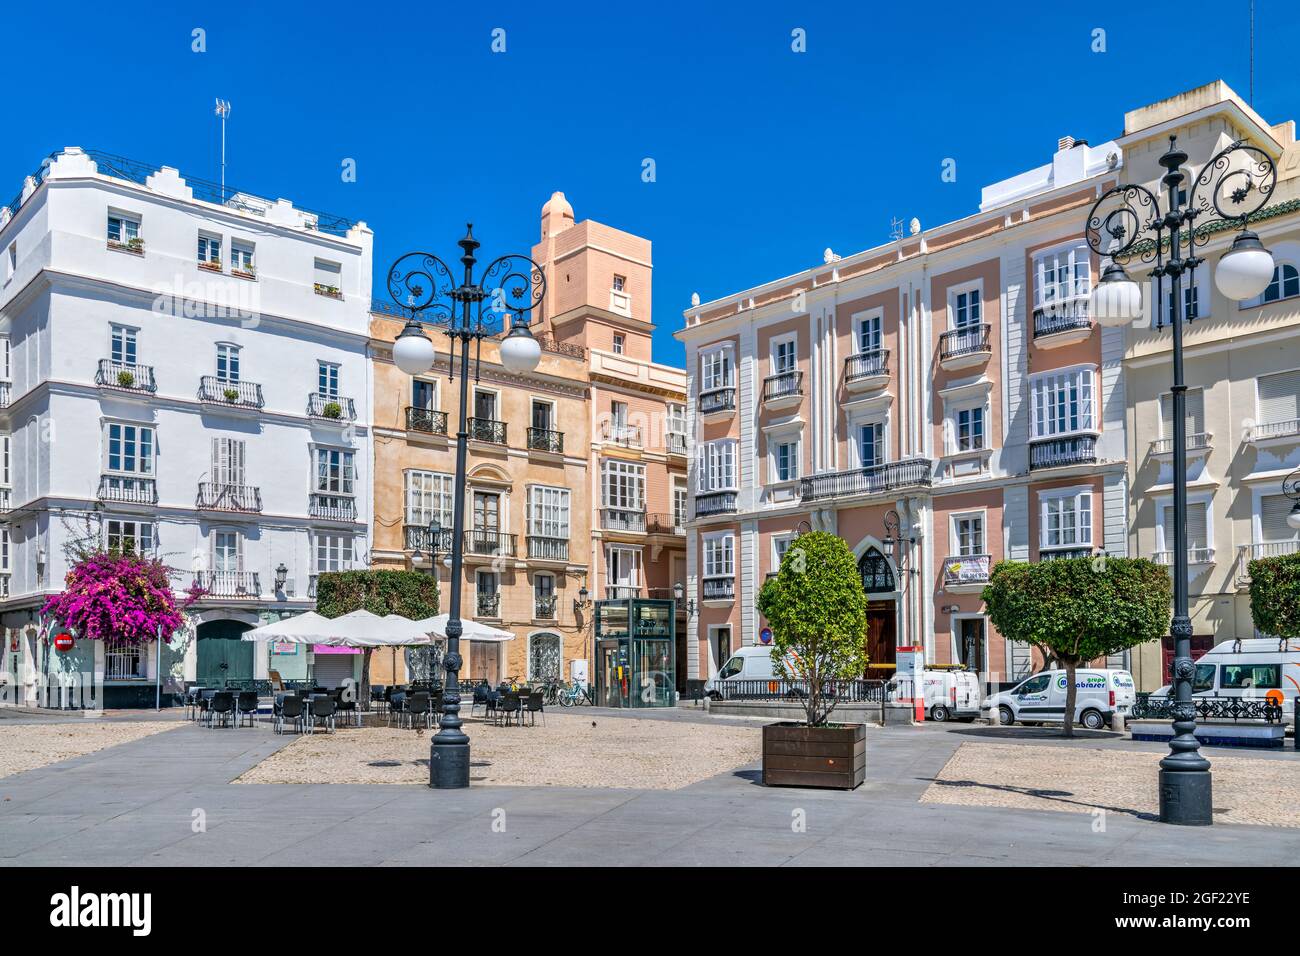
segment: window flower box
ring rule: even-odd
[[[144,239],[137,237],[122,241],[108,240],[107,247],[113,250],[125,252],[137,255],[143,255],[144,251]]]
[[[210,261],[201,261],[197,263],[199,268],[207,271],[220,273],[222,269],[220,262]]]
[[[342,295],[340,289],[336,286],[320,284],[315,282],[314,287],[316,294],[336,299],[342,299]]]

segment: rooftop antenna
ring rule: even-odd
[[[221,201],[223,205],[225,201],[226,141],[226,123],[231,110],[231,102],[217,97],[215,104],[215,115],[221,118],[222,135],[221,140]]]
[[[1253,109],[1254,66],[1254,0],[1250,0],[1249,7],[1249,71],[1250,69],[1248,103]]]
[[[903,229],[903,224],[902,220],[895,217],[891,217],[891,224],[890,235],[891,239],[898,241],[902,239],[904,234]]]

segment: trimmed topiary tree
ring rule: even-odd
[[[758,607],[773,631],[773,665],[779,676],[807,681],[809,690],[804,704],[808,726],[823,726],[837,703],[833,693],[827,702],[823,684],[827,681],[862,677],[868,662],[865,643],[867,599],[854,555],[842,538],[826,532],[810,532],[800,535],[786,551],[777,575],[763,584],[758,597]]]
[[[1048,560],[1035,563],[1001,561],[995,567],[982,594],[990,619],[1005,639],[1026,642],[1063,663],[1068,681],[1063,736],[1072,737],[1077,693],[1075,671],[1082,664],[1167,635],[1171,619],[1172,582],[1168,568],[1144,558],[1099,557]]]
[[[439,591],[436,576],[416,571],[396,569],[375,569],[322,573],[317,580],[317,612],[328,618],[335,618],[362,608],[379,616],[397,614],[415,621],[439,614]],[[359,706],[369,709],[370,689],[370,667],[373,648],[364,648]]]
[[[1281,638],[1300,637],[1300,552],[1278,556],[1251,560],[1246,568],[1251,581],[1249,589],[1252,619],[1257,632]]]

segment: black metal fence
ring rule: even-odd
[[[1251,698],[1235,697],[1199,696],[1192,698],[1197,720],[1262,720],[1267,723],[1276,723],[1282,721],[1282,706],[1277,700],[1261,697]],[[1173,719],[1176,701],[1167,696],[1157,696],[1147,693],[1138,693],[1130,718],[1134,719]]]
[[[773,678],[757,679],[723,680],[715,684],[715,692],[719,699],[727,701],[756,701],[801,702],[807,698],[811,684],[808,680]],[[840,703],[864,703],[883,704],[885,700],[885,682],[880,680],[858,679],[843,680],[827,680],[821,682],[821,693],[828,698],[833,698]]]

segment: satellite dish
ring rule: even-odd
[[[910,234],[914,236],[919,234],[921,231],[921,224],[919,218],[914,217],[910,220],[909,227]]]

